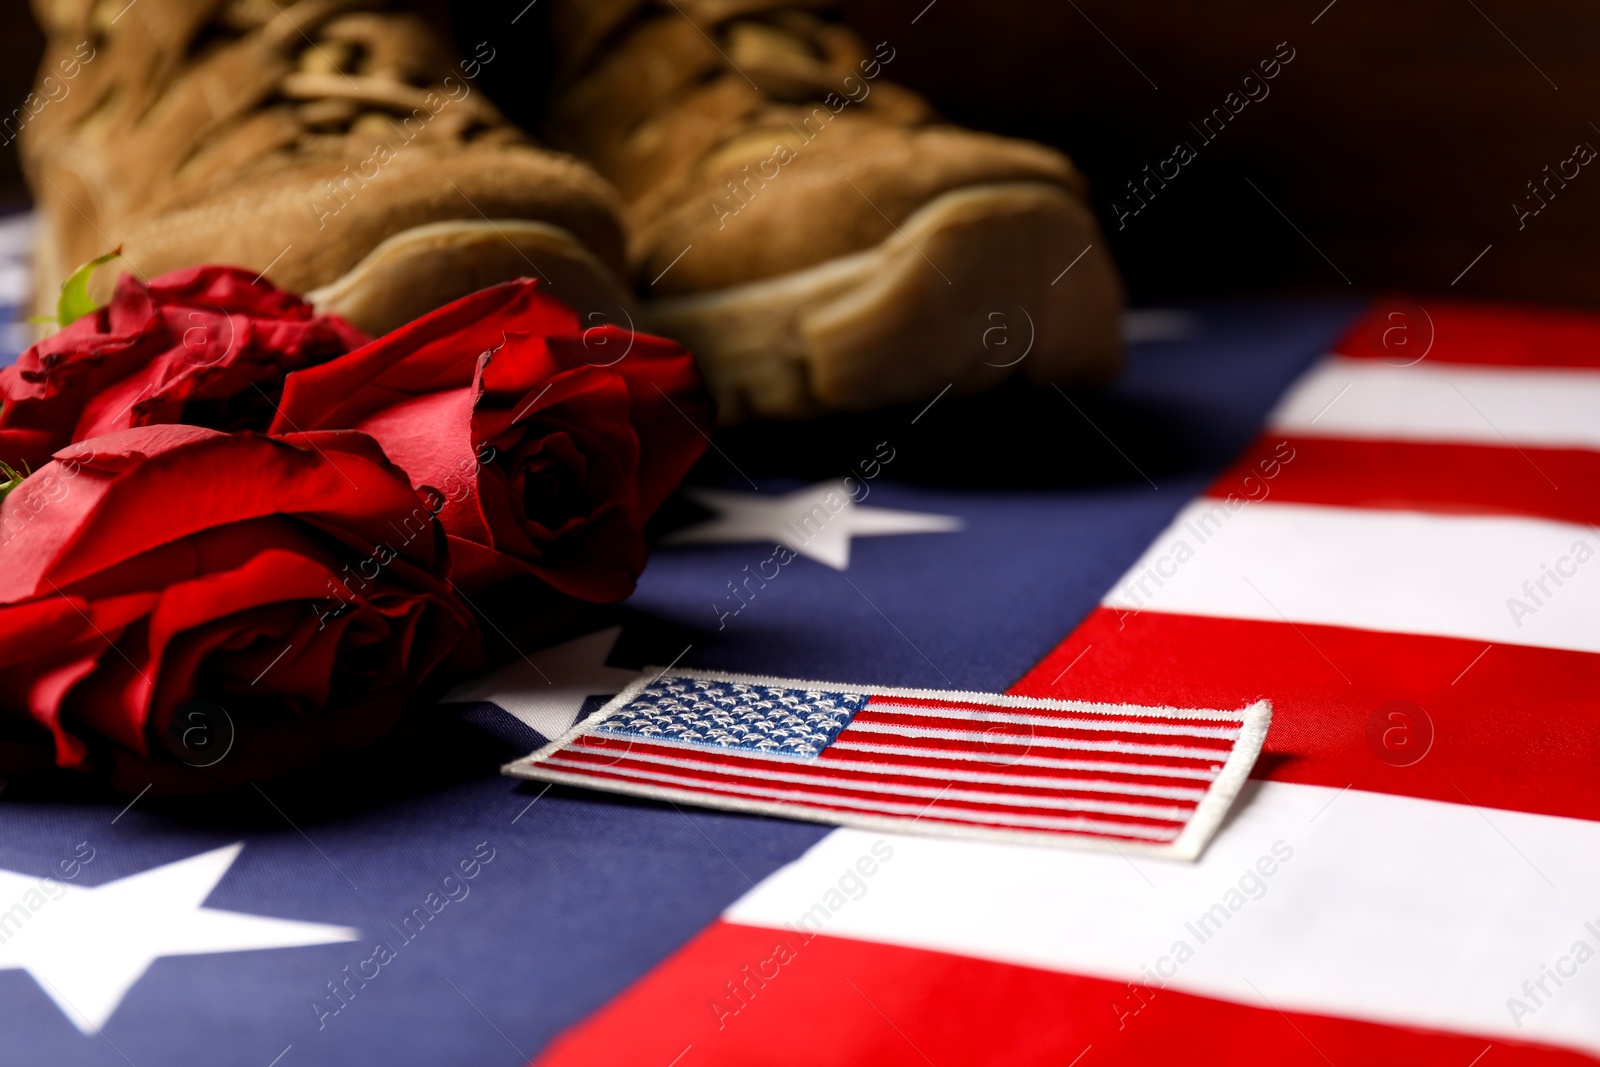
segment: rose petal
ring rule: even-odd
[[[503,345],[507,322],[535,335],[575,330],[577,314],[544,294],[533,280],[521,279],[481,290],[426,315],[338,359],[288,376],[279,415],[271,430],[278,432],[357,425],[380,409],[409,397],[471,384],[478,355]]]

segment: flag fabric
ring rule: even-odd
[[[0,366],[12,363],[32,342],[35,328],[25,321],[30,313],[28,305],[31,292],[31,246],[35,219],[31,214],[0,215]]]
[[[1270,696],[1275,718],[1251,788],[1199,863],[1189,869],[1117,857],[840,830],[742,896],[699,936],[554,1047],[541,1064],[606,1062],[944,1064],[1475,1064],[1596,1062],[1600,1031],[1600,528],[1600,321],[1583,316],[1462,307],[1381,306],[1363,318],[1280,399],[1256,442],[1195,500],[1181,507],[1075,630],[1012,687],[1034,697],[1226,706]],[[864,855],[875,877],[840,881]]]
[[[504,769],[518,777],[714,807],[891,831],[1118,849],[1192,860],[1218,826],[1260,751],[1271,717],[1265,700],[1234,711],[1082,703],[952,691],[857,686],[747,675],[655,669],[559,739]]]
[[[1015,398],[1020,414],[984,423],[957,397],[836,426],[837,444],[782,425],[724,436],[690,480],[707,508],[743,508],[717,535],[658,545],[635,597],[566,644],[534,650],[393,742],[313,776],[202,801],[160,793],[113,799],[14,783],[0,799],[0,1061],[76,1065],[203,1063],[259,1067],[408,1063],[809,1064],[1411,1064],[1594,1063],[1600,916],[1595,653],[1583,647],[1597,568],[1586,552],[1600,477],[1580,401],[1595,369],[1595,323],[1580,315],[1428,307],[1437,334],[1425,359],[1427,319],[1358,314],[1352,303],[1244,302],[1144,318],[1123,379],[1106,391]],[[594,712],[652,662],[682,668],[1087,702],[1238,709],[1268,697],[1275,717],[1251,779],[1197,862],[819,825],[505,778],[498,770]],[[752,508],[849,478],[861,492],[812,542]],[[20,222],[0,228],[0,264],[21,263]],[[1334,346],[1346,380],[1300,377]],[[1266,599],[1237,597],[1223,566],[1236,564]],[[1293,530],[1318,538],[1301,556],[1282,540]],[[1250,503],[1206,517],[1231,488]]]

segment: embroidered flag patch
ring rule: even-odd
[[[1266,700],[1235,711],[1100,704],[954,691],[894,689],[706,672],[652,670],[558,740],[503,768],[508,775],[711,807],[877,829],[1120,849],[1180,859],[1195,859],[1233,801],[1262,747],[1272,713]]]

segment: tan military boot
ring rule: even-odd
[[[358,0],[33,0],[49,42],[34,98],[46,101],[21,129],[23,158],[43,222],[36,269],[40,298],[53,298],[58,282],[77,265],[121,243],[125,267],[146,276],[205,261],[247,268],[376,334],[462,295],[517,275],[542,276],[554,295],[577,307],[626,307],[624,246],[615,192],[585,164],[535,146],[504,120],[473,83],[485,63],[512,62],[485,43],[468,60],[456,60],[421,20]]]
[[[976,392],[1020,371],[1039,383],[1106,378],[1119,366],[1122,290],[1075,169],[1064,156],[1045,146],[942,125],[920,97],[888,80],[896,49],[887,42],[869,50],[853,33],[789,0],[557,0],[549,13],[561,66],[544,133],[552,143],[585,158],[616,185],[627,203],[631,260],[653,330],[678,338],[697,353],[725,421],[928,400],[947,386]]]

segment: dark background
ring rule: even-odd
[[[1393,289],[1574,304],[1600,304],[1600,265],[1592,251],[1600,234],[1600,167],[1587,167],[1520,231],[1511,205],[1582,140],[1600,148],[1600,5],[1570,0],[1517,5],[1506,0],[1334,0],[1111,3],[1103,0],[1043,4],[1026,0],[852,0],[845,11],[870,42],[888,41],[897,51],[887,75],[924,92],[951,120],[1048,142],[1068,151],[1094,183],[1097,209],[1136,300],[1175,294],[1291,292],[1364,293]],[[41,41],[22,0],[0,0],[0,101],[18,107],[28,89]],[[509,22],[526,0],[454,5],[461,35],[533,57],[537,17]],[[1203,146],[1191,128],[1281,43],[1296,51],[1262,101],[1248,105],[1214,142]],[[1168,156],[1181,138],[1200,154],[1119,232],[1110,203],[1126,181]],[[531,119],[530,63],[486,67],[486,88],[515,118]],[[16,204],[26,197],[11,147],[0,158],[0,200]],[[1490,249],[1452,288],[1452,281],[1490,245]]]

